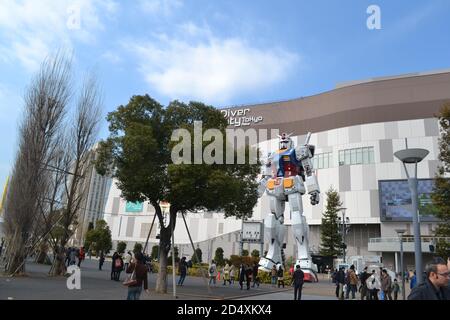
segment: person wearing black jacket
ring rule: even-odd
[[[414,287],[407,299],[410,300],[450,300],[449,276],[449,270],[447,265],[445,261],[441,258],[434,258],[431,262],[427,264],[425,269],[427,277],[424,282],[419,284],[418,286]]]
[[[343,287],[345,282],[345,278],[344,267],[341,267],[337,273],[335,277],[337,287],[336,290],[336,295],[338,299],[343,300],[344,300],[344,296]]]
[[[361,300],[367,299],[368,291],[366,281],[369,276],[369,275],[367,272],[367,267],[365,267],[359,278],[360,278],[361,285],[359,290],[361,295]]]
[[[301,270],[299,264],[298,266],[297,264],[296,269],[293,275],[294,293],[294,300],[301,300],[302,289],[304,282],[304,272]]]

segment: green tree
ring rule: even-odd
[[[151,253],[151,259],[154,260],[158,259],[159,250],[159,246],[158,245],[154,245],[152,248]]]
[[[223,248],[219,247],[215,250],[215,254],[214,259],[217,265],[219,266],[223,266],[224,264],[224,252]]]
[[[135,243],[133,251],[134,254],[141,253],[142,253],[143,248],[142,244],[137,242],[138,243]]]
[[[321,238],[320,253],[321,255],[331,257],[339,255],[341,249],[342,237],[339,231],[338,211],[342,207],[342,203],[340,200],[339,193],[331,187],[326,193],[327,199],[326,210],[322,217],[321,232]]]
[[[242,252],[242,256],[245,256],[243,257],[248,256],[249,256],[249,251],[245,249],[243,249]]]
[[[191,260],[193,264],[197,264],[202,263],[202,250],[200,248],[196,248],[195,250],[195,254],[192,256]]]
[[[125,243],[127,242],[120,241],[122,242],[118,242],[117,247],[117,252],[120,254],[124,253],[126,249],[127,244]]]
[[[223,211],[225,216],[250,217],[257,202],[257,184],[256,179],[260,169],[259,163],[253,164],[248,160],[250,155],[254,155],[253,149],[247,147],[243,150],[247,156],[245,164],[220,164],[220,160],[224,161],[225,152],[228,141],[224,136],[228,124],[221,112],[213,107],[196,102],[185,104],[174,100],[165,108],[147,95],[132,97],[127,105],[119,106],[117,110],[108,114],[110,136],[100,144],[96,168],[101,175],[109,170],[116,179],[123,196],[127,201],[148,201],[154,208],[161,226],[160,237],[160,270],[156,284],[156,292],[167,293],[167,267],[171,235],[176,226],[177,213],[185,214],[194,210]],[[203,162],[199,164],[193,157],[199,153],[190,151],[198,149],[198,136],[194,137],[194,121],[200,121],[202,134],[209,129],[217,129],[222,135],[222,139],[214,137],[213,142],[203,141],[200,152],[220,159],[210,164]],[[161,204],[164,200],[170,203],[168,224],[165,224]],[[183,155],[184,161],[172,163],[172,149],[176,155]],[[188,133],[180,138],[176,133]],[[237,159],[237,149],[231,158]]]
[[[85,242],[85,247],[89,248],[97,253],[101,252],[108,253],[112,248],[112,243],[111,232],[105,220],[97,220],[95,228],[87,232]]]
[[[439,158],[441,165],[436,176],[435,185],[432,196],[432,199],[434,207],[434,214],[440,221],[435,231],[435,237],[450,237],[450,179],[444,177],[450,174],[450,101],[441,108],[439,116],[440,131],[439,148],[440,149]],[[442,239],[436,244],[436,254],[445,258],[450,256],[450,242]]]
[[[86,231],[89,231],[93,229],[94,229],[94,223],[93,222],[89,222],[88,226],[88,230]]]
[[[260,256],[260,254],[259,250],[254,249],[251,253],[251,256],[255,258],[259,258]]]

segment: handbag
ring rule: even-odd
[[[135,272],[136,267],[135,267],[132,273],[123,283],[123,285],[128,287],[137,285],[137,282]]]

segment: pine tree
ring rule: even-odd
[[[450,179],[444,178],[450,174],[450,102],[445,104],[440,111],[439,118],[440,130],[441,136],[439,140],[439,146],[440,150],[439,159],[442,162],[436,177],[434,191],[432,195],[432,199],[435,210],[435,215],[440,221],[435,231],[435,237],[450,237]],[[437,243],[436,249],[436,253],[440,256],[445,258],[450,256],[450,242],[442,240]]]
[[[327,199],[326,211],[323,215],[321,227],[321,243],[320,254],[324,256],[332,257],[340,254],[341,248],[342,238],[339,229],[338,212],[342,205],[342,203],[340,200],[339,193],[331,187],[326,193]]]

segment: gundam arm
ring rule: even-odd
[[[267,158],[267,159],[262,161],[263,166],[264,166],[261,180],[259,181],[258,192],[258,197],[262,197],[266,189],[267,181],[269,180],[272,175],[271,166],[271,156],[270,152]]]
[[[296,152],[297,160],[301,161],[303,167],[305,171],[305,183],[308,194],[311,196],[310,200],[312,205],[318,204],[320,200],[320,189],[318,183],[317,178],[313,170],[313,165],[311,160],[313,156],[309,144],[305,144],[296,148]],[[307,139],[309,141],[309,134]]]

